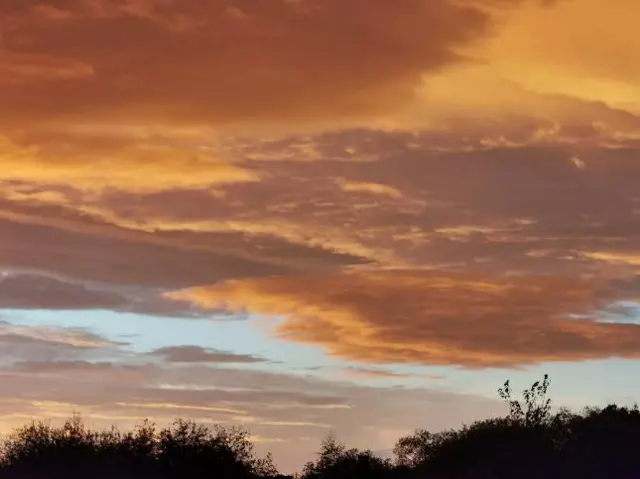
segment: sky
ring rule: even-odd
[[[627,0],[1,0],[0,13],[0,433],[34,419],[62,420],[77,410],[93,427],[132,426],[145,416],[162,425],[176,417],[247,427],[259,451],[271,451],[282,471],[296,470],[318,450],[321,439],[331,432],[352,446],[387,452],[398,438],[417,428],[440,430],[506,412],[495,391],[508,378],[518,392],[548,372],[554,404],[572,407],[632,402],[640,396],[640,383],[632,380],[640,355],[640,75],[639,1]]]

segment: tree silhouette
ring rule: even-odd
[[[332,434],[324,438],[317,462],[310,462],[306,464],[301,475],[301,479],[381,479],[390,477],[393,467],[390,460],[381,458],[375,455],[369,450],[361,451],[355,448],[349,449]]]
[[[640,445],[640,412],[637,406],[631,408],[614,405],[610,405],[604,408],[586,408],[581,415],[575,415],[567,421],[567,428],[570,432],[563,448],[565,462],[564,467],[565,471],[574,471],[576,475],[581,474],[587,477],[640,477],[640,466],[637,459],[637,452]]]
[[[449,430],[437,433],[432,433],[426,430],[416,430],[413,434],[400,438],[395,445],[393,452],[395,457],[395,461],[398,466],[410,468],[415,468],[427,463],[434,459],[445,443],[455,441],[458,437],[459,431]]]
[[[509,419],[515,422],[521,423],[528,426],[538,426],[543,424],[551,419],[551,400],[546,397],[547,391],[549,384],[549,376],[545,374],[542,382],[536,381],[530,388],[523,391],[523,395],[525,410],[522,405],[518,400],[512,398],[512,392],[509,380],[505,381],[504,386],[498,389],[498,394],[509,406]]]
[[[4,477],[55,478],[95,477],[155,477],[161,479],[189,477],[194,479],[205,478],[253,479],[273,477],[278,473],[270,456],[256,457],[248,432],[240,428],[206,427],[191,421],[178,419],[169,426],[158,431],[153,423],[145,421],[132,431],[122,434],[115,429],[99,432],[88,430],[79,416],[75,415],[60,427],[56,428],[42,422],[36,422],[15,431],[2,443],[2,458],[0,469]]]

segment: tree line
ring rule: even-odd
[[[563,408],[553,412],[547,393],[550,379],[546,376],[524,391],[521,399],[515,399],[508,380],[497,392],[509,407],[508,415],[475,422],[457,429],[435,432],[419,429],[397,441],[391,458],[380,457],[369,450],[349,448],[332,435],[324,439],[316,459],[307,463],[296,477],[303,479],[458,479],[564,478],[640,478],[640,461],[636,455],[640,445],[640,412],[637,406],[621,407],[613,404],[603,408],[586,407],[580,414]],[[38,421],[15,430],[0,442],[0,478],[59,479],[89,478],[94,479],[127,479],[152,477],[158,479],[282,479],[294,477],[280,474],[270,455],[262,457],[256,454],[248,431],[242,428],[208,427],[181,418],[161,430],[147,419],[132,430],[122,432],[113,427],[108,430],[96,431],[88,429],[79,416],[75,415],[58,428]]]

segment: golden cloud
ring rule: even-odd
[[[42,191],[35,187],[22,184],[18,184],[8,185],[4,183],[0,192],[0,197],[12,202],[33,205],[64,205],[68,203],[66,196],[62,193],[58,191]]]
[[[551,141],[567,144],[584,143],[585,138],[569,139],[560,126],[578,124],[593,128],[600,144],[614,144],[623,138],[637,138],[640,131],[637,116],[640,112],[640,86],[636,80],[640,75],[640,57],[624,53],[639,50],[640,44],[633,21],[640,13],[640,5],[626,0],[586,0],[582,2],[560,1],[548,8],[539,8],[532,3],[524,3],[520,7],[501,12],[495,32],[486,42],[475,42],[462,50],[475,61],[434,72],[424,79],[418,98],[395,124],[442,129],[444,125],[454,124],[453,129],[460,133],[460,119],[476,120],[475,130],[484,130],[488,122],[501,121],[500,128],[496,128],[490,141],[497,141],[513,128],[513,122],[520,125],[534,119],[553,122],[554,128],[541,130],[529,141],[536,143]]]
[[[68,152],[49,151],[44,147],[18,145],[6,137],[0,136],[0,166],[3,181],[25,182],[43,185],[61,185],[88,192],[98,192],[108,189],[116,189],[141,193],[148,193],[170,189],[191,188],[204,188],[232,183],[259,181],[259,176],[250,170],[223,162],[207,153],[192,149],[140,143],[102,150],[79,150]],[[36,199],[60,202],[59,195],[40,196]],[[9,199],[20,199],[21,191],[11,191]]]
[[[515,79],[524,86],[538,92],[563,94],[582,99],[601,102],[612,106],[640,112],[640,87],[636,79],[640,76],[640,58],[636,55],[628,55],[624,52],[636,51],[640,46],[634,19],[640,16],[640,4],[623,0],[586,0],[579,2],[570,1],[559,2],[551,9],[532,8],[530,4],[509,12],[501,30],[500,39],[494,38],[486,50],[485,57],[490,58],[494,69],[508,78]],[[545,35],[538,35],[543,24]]]
[[[597,252],[584,252],[580,254],[589,259],[615,264],[634,266],[640,267],[640,253],[634,252],[635,253],[613,252]]]
[[[375,363],[420,363],[434,365],[461,365],[469,367],[509,366],[547,361],[577,361],[614,356],[639,357],[637,346],[640,336],[640,326],[628,324],[607,324],[596,321],[596,311],[613,300],[605,290],[585,280],[550,276],[509,277],[492,279],[451,274],[397,270],[381,272],[368,271],[330,276],[284,277],[239,281],[169,293],[168,298],[191,301],[199,305],[287,318],[274,329],[278,336],[284,339],[322,346],[338,358]]]
[[[379,195],[388,196],[394,198],[398,198],[402,196],[402,193],[397,189],[390,186],[378,183],[350,181],[341,179],[337,182],[339,187],[346,192],[352,192],[367,193],[375,195]]]

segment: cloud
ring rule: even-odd
[[[39,327],[30,327],[15,325],[3,320],[0,324],[0,332],[5,337],[10,336],[13,338],[22,338],[26,341],[43,341],[49,343],[61,344],[77,348],[97,348],[117,345],[120,343],[113,342],[89,331],[70,328],[45,326]]]
[[[524,30],[537,29],[550,22],[556,25],[559,37],[552,41],[557,45],[570,45],[572,40],[562,41],[571,36],[564,28],[569,18],[576,18],[576,2],[561,2],[563,8],[569,6],[573,11],[565,16],[557,15],[557,9],[521,9],[515,21],[510,15],[503,19],[503,28],[488,43],[484,43],[468,54],[477,61],[436,72],[428,76],[420,89],[415,102],[386,123],[387,128],[425,130],[434,133],[435,147],[457,149],[463,145],[470,149],[547,144],[570,146],[637,146],[640,109],[635,100],[638,94],[637,88],[614,83],[603,86],[598,59],[592,60],[590,66],[579,73],[571,68],[579,63],[566,59],[551,66],[547,59],[555,53],[552,45],[536,53],[537,59],[531,60],[530,34],[521,35],[518,21],[528,23]],[[591,57],[592,48],[583,43],[580,54],[571,52],[582,61]],[[626,91],[627,101],[622,101],[616,93]],[[544,11],[545,18],[537,16]]]
[[[39,274],[10,272],[5,272],[0,285],[0,308],[4,309],[65,311],[78,310],[108,310],[131,313],[165,316],[197,317],[203,315],[210,317],[215,311],[198,309],[186,304],[163,300],[159,289],[117,285],[76,280]]]
[[[633,148],[584,148],[579,157],[589,167],[580,170],[570,160],[573,153],[560,146],[510,147],[444,152],[431,150],[433,133],[358,130],[329,133],[308,138],[325,160],[312,162],[282,161],[251,161],[251,168],[263,178],[260,182],[240,183],[225,186],[225,197],[216,197],[202,189],[172,189],[150,193],[111,191],[92,199],[75,195],[70,185],[56,189],[39,186],[37,181],[8,190],[22,199],[0,201],[0,261],[8,267],[38,269],[89,280],[176,289],[244,277],[336,271],[346,267],[436,268],[492,274],[506,270],[527,273],[591,274],[615,267],[620,271],[629,264],[607,262],[588,253],[616,250],[632,256],[639,248],[634,242],[637,188],[632,179],[638,169]],[[374,194],[336,189],[336,183],[386,186],[401,195]],[[356,154],[375,157],[367,162],[333,160],[344,149],[354,149]],[[60,205],[59,194],[69,199]],[[278,150],[270,144],[271,156]],[[288,142],[281,145],[287,155]],[[251,147],[259,151],[259,141]]]
[[[6,86],[25,86],[35,83],[89,79],[96,73],[90,65],[70,59],[60,59],[43,55],[31,55],[27,54],[17,55],[5,51],[0,53],[0,82]]]
[[[20,361],[48,362],[55,361],[72,362],[77,360],[92,359],[95,354],[103,354],[115,351],[125,343],[114,341],[87,330],[51,326],[31,327],[17,325],[7,321],[0,321],[0,364],[11,364]]]
[[[165,361],[172,363],[211,363],[215,364],[226,363],[236,363],[240,364],[244,363],[249,364],[262,362],[266,359],[251,355],[207,349],[195,346],[170,346],[154,350],[149,354],[163,357]]]
[[[378,195],[385,195],[393,197],[399,197],[403,195],[396,189],[386,185],[377,183],[358,182],[342,180],[338,180],[338,185],[343,191],[350,192],[360,192]]]
[[[625,46],[639,45],[638,38],[633,33],[633,27],[630,18],[640,13],[639,5],[620,0],[605,2],[598,0],[587,0],[583,3],[571,2],[560,2],[552,9],[542,9],[524,8],[511,11],[500,39],[494,38],[487,52],[492,58],[495,69],[512,77],[516,76],[526,86],[539,91],[551,91],[601,102],[614,106],[631,107],[638,111],[638,86],[634,80],[640,72],[640,60],[613,53]],[[544,25],[546,35],[538,42],[531,42],[530,38],[540,25]],[[603,21],[602,15],[605,11],[614,17],[619,17],[620,21],[615,23]],[[573,21],[573,28],[567,29],[568,21]],[[586,32],[598,32],[595,36]]]
[[[576,168],[580,170],[584,170],[587,166],[586,163],[577,156],[570,157],[570,161],[574,164]]]
[[[243,168],[225,163],[203,151],[166,145],[132,143],[126,146],[115,145],[106,151],[86,149],[78,151],[68,150],[72,145],[57,148],[37,145],[23,146],[16,144],[8,138],[0,136],[0,166],[5,172],[2,182],[32,182],[44,186],[54,185],[69,186],[80,192],[99,193],[105,190],[118,189],[143,193],[183,188],[208,188],[229,183],[259,181],[257,174]]]
[[[512,366],[550,361],[572,361],[612,357],[638,357],[636,345],[640,334],[640,326],[599,323],[594,313],[616,299],[601,285],[576,278],[544,276],[488,278],[432,272],[408,271],[364,272],[331,276],[286,277],[239,281],[167,294],[169,298],[188,299],[199,305],[287,318],[275,328],[277,336],[283,339],[321,346],[339,358],[374,363],[419,363],[433,365],[460,365],[468,367]]]
[[[400,379],[407,378],[434,379],[443,379],[443,376],[439,375],[424,375],[405,373],[400,373],[377,368],[363,367],[349,367],[341,369],[344,374],[359,377],[378,379]]]
[[[94,290],[80,284],[70,283],[43,276],[25,274],[6,276],[0,287],[0,307],[11,309],[106,309],[119,309],[127,304],[126,298],[114,292]]]
[[[581,254],[588,258],[608,263],[625,265],[636,266],[640,266],[640,254],[636,253],[623,252],[589,251],[585,251]]]
[[[66,377],[70,372],[77,371],[81,373],[105,375],[111,375],[116,373],[120,376],[125,376],[129,379],[144,379],[146,370],[136,365],[121,364],[106,362],[93,362],[85,360],[74,360],[42,361],[26,360],[14,362],[11,367],[12,371],[18,374],[35,374],[49,376]]]
[[[91,224],[79,218],[76,223],[56,225],[56,219],[62,216],[37,216],[31,212],[26,221],[0,220],[0,262],[8,269],[24,269],[49,272],[84,280],[153,287],[178,287],[220,280],[230,275],[253,276],[265,274],[276,274],[294,270],[283,261],[278,264],[276,253],[271,260],[257,256],[253,259],[250,250],[251,240],[243,243],[248,246],[243,250],[238,235],[220,235],[215,238],[201,238],[194,234],[195,244],[189,245],[185,238],[167,237],[163,240],[159,235],[141,234],[132,234],[109,225]],[[277,250],[279,245],[271,243],[273,249]],[[256,240],[256,248],[262,241]]]
[[[36,118],[42,121],[57,121],[63,113],[68,119],[94,115],[110,121],[124,118],[141,122],[209,122],[276,121],[286,119],[325,121],[332,118],[353,118],[386,114],[409,102],[423,75],[461,60],[455,50],[487,37],[493,24],[488,5],[525,5],[526,0],[457,2],[440,0],[425,3],[418,0],[395,2],[354,0],[314,2],[250,1],[240,5],[224,0],[206,3],[190,0],[177,3],[134,1],[116,4],[104,0],[63,3],[50,1],[18,8],[4,5],[0,10],[4,19],[2,68],[11,78],[0,99],[14,122]],[[40,80],[28,92],[24,85],[36,78]]]

